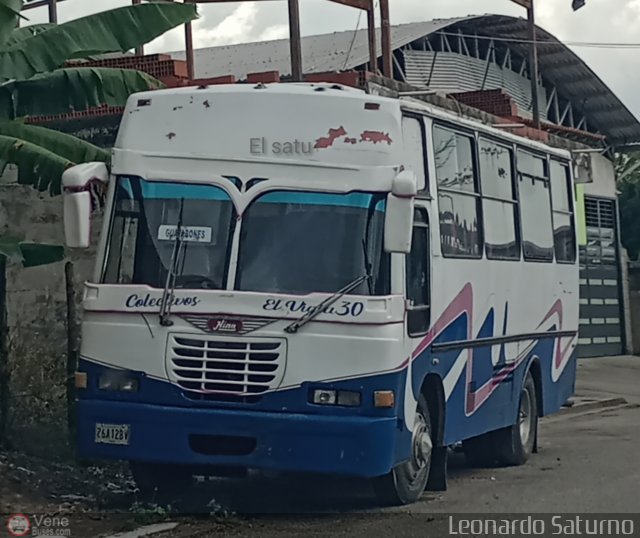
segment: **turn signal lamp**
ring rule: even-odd
[[[393,408],[395,404],[395,395],[393,391],[374,391],[374,406],[377,408]]]

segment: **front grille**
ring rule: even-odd
[[[255,402],[267,391],[278,387],[282,379],[286,354],[284,340],[274,339],[249,339],[194,335],[171,335],[168,348],[168,360],[171,380],[183,389],[185,395],[191,399],[198,400]]]

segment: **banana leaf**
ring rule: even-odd
[[[82,67],[71,67],[40,74],[26,80],[8,82],[0,86],[0,114],[16,117],[40,115],[52,115],[84,110],[101,105],[124,106],[130,94],[163,87],[162,83],[146,73],[129,69]]]
[[[165,3],[149,3],[123,7],[80,18],[48,29],[13,44],[0,49],[0,75],[3,80],[15,79],[20,80],[27,79],[38,73],[44,73],[61,67],[65,61],[111,52],[124,52],[151,41],[173,28],[197,18],[197,9],[195,4]]]
[[[21,262],[23,259],[22,252],[20,248],[20,240],[15,238],[11,236],[0,236],[0,256],[6,258],[8,262]]]
[[[65,251],[64,246],[47,244],[40,244],[21,242],[19,246],[22,256],[22,263],[24,267],[32,267],[51,264],[61,261],[65,258]]]
[[[23,17],[19,14],[22,8],[23,2],[22,0],[0,0],[0,45],[5,44],[16,27],[18,20]]]
[[[31,185],[41,191],[48,191],[53,195],[61,193],[61,178],[64,171],[75,163],[49,150],[35,144],[10,136],[0,135],[0,158],[18,166],[18,183]]]
[[[6,47],[19,43],[44,31],[57,26],[55,23],[43,23],[41,24],[35,24],[14,29],[9,35],[7,40],[2,44]]]
[[[58,262],[63,260],[65,256],[65,251],[64,246],[48,244],[40,244],[28,242],[24,242],[12,236],[0,236],[0,256],[5,258],[9,263],[21,263],[25,267],[34,267]]]
[[[43,127],[26,124],[16,121],[0,120],[0,135],[25,141],[48,150],[73,163],[79,163],[97,161],[108,162],[110,155],[109,151],[105,150],[71,135]],[[4,155],[0,154],[0,162],[5,159]]]

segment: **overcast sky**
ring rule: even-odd
[[[577,42],[611,42],[640,43],[640,0],[587,0],[587,6],[575,13],[570,8],[571,0],[536,0],[538,23],[561,40]],[[200,19],[195,25],[194,39],[196,47],[202,47],[287,37],[287,4],[283,1],[228,3],[218,5],[204,4],[199,6]],[[572,47],[631,109],[640,119],[640,49],[597,49]],[[525,10],[508,0],[391,0],[391,24],[414,22],[473,14],[496,13],[525,16]],[[302,31],[304,35],[354,29],[358,19],[357,10],[337,5],[325,0],[300,0]],[[131,0],[102,0],[98,9],[96,3],[85,0],[68,0],[59,4],[59,15],[61,22],[97,11],[129,4]],[[147,47],[152,52],[180,50],[184,48],[183,32],[175,29]],[[47,14],[45,8],[38,8],[25,13],[34,22],[43,22]],[[366,26],[366,17],[362,17],[361,27]]]

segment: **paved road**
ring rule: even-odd
[[[380,509],[375,504],[368,484],[363,482],[304,476],[283,478],[253,478],[242,481],[222,481],[201,487],[198,495],[202,501],[213,497],[239,514],[247,514],[239,522],[222,525],[203,519],[183,524],[171,533],[157,536],[208,536],[221,535],[248,536],[345,535],[368,538],[372,535],[433,536],[449,535],[448,513],[640,513],[640,357],[580,363],[578,392],[583,398],[624,396],[631,403],[621,407],[582,412],[577,409],[572,413],[546,419],[540,424],[540,452],[525,465],[518,468],[468,469],[460,456],[451,462],[449,491],[441,494],[425,494],[421,501],[409,507]],[[278,515],[254,515],[265,512]]]

